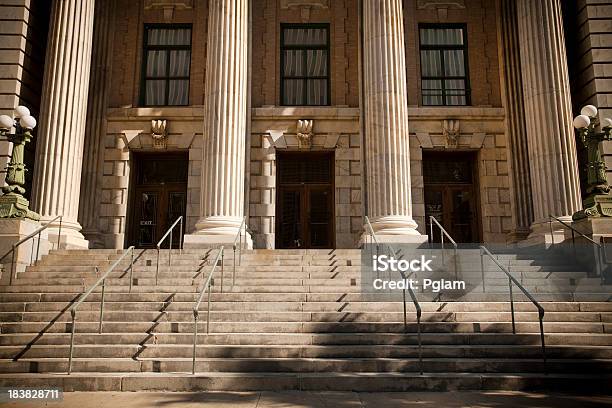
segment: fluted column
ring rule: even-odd
[[[100,247],[105,245],[101,240],[98,222],[100,212],[101,177],[104,158],[104,137],[106,133],[106,111],[111,80],[112,51],[113,45],[112,37],[114,21],[115,0],[97,1],[95,8],[95,17],[91,68],[85,133],[81,187],[81,199],[79,205],[79,220],[83,228],[82,232],[89,241],[92,247]]]
[[[504,93],[506,116],[506,128],[509,141],[508,146],[509,155],[512,165],[512,197],[513,229],[512,234],[514,240],[524,239],[528,236],[533,218],[532,196],[529,163],[529,149],[527,135],[521,72],[518,26],[515,0],[502,0],[500,14],[502,37],[505,88]]]
[[[549,214],[560,216],[570,220],[573,213],[581,208],[579,180],[574,132],[572,126],[571,98],[560,0],[518,0],[517,5],[523,86],[531,178],[533,194],[534,223],[532,227],[532,235],[544,236]]]
[[[402,0],[363,0],[363,69],[365,141],[368,207],[367,212],[374,229],[381,240],[404,242],[418,242],[423,240],[416,229],[417,225],[412,216],[409,139],[405,51]]]
[[[87,247],[88,243],[80,232],[81,228],[77,220],[78,215],[83,149],[91,57],[94,11],[95,0],[55,0],[52,7],[41,102],[41,117],[39,129],[33,187],[34,208],[41,216],[43,222],[51,219],[58,215],[63,215],[61,244],[66,247]],[[59,229],[55,227],[49,230],[50,239],[57,235]]]
[[[200,206],[200,218],[196,224],[196,232],[185,237],[185,246],[197,246],[210,244],[231,243],[238,232],[244,212],[245,147],[247,108],[248,36],[248,0],[210,0],[209,6],[207,54],[205,86],[203,146]]]

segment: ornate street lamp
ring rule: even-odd
[[[583,209],[573,215],[573,219],[576,220],[589,217],[612,216],[612,196],[609,195],[610,189],[607,179],[605,162],[603,161],[600,149],[600,142],[605,141],[612,140],[612,119],[607,118],[603,119],[601,125],[597,118],[598,111],[596,107],[592,105],[588,105],[581,109],[581,114],[574,119],[573,124],[577,131],[579,140],[587,150],[587,183],[586,190],[587,196],[583,201]]]
[[[26,191],[24,187],[25,183],[25,174],[26,170],[24,162],[24,156],[25,146],[33,137],[31,131],[36,127],[36,119],[30,115],[29,109],[24,106],[18,106],[14,112],[15,119],[7,115],[0,115],[0,135],[7,137],[8,141],[13,144],[11,159],[7,167],[6,182],[6,186],[2,187],[3,194],[0,198],[0,218],[27,218],[35,220],[39,220],[40,216],[29,209],[29,201],[23,195]],[[11,133],[12,127],[15,127],[15,133]]]

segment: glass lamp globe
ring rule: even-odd
[[[26,116],[30,116],[30,111],[27,107],[20,105],[15,110],[15,114],[17,118],[21,118]]]
[[[612,128],[612,119],[608,118],[604,118],[601,123],[601,127],[604,128]]]
[[[587,105],[581,109],[581,115],[584,115],[589,117],[593,117],[597,116],[598,110],[595,106],[591,105]]]
[[[582,129],[586,128],[590,125],[591,121],[589,116],[585,115],[580,115],[575,118],[573,122],[573,126],[577,129]]]
[[[29,130],[34,129],[37,123],[35,118],[33,116],[27,115],[20,118],[20,125],[24,128]]]
[[[14,126],[14,119],[7,115],[0,115],[0,129],[4,129],[9,130]]]

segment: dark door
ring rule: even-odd
[[[143,154],[134,156],[135,183],[132,204],[132,211],[130,235],[130,244],[142,248],[153,248],[176,219],[181,216],[185,217],[186,206],[187,172],[188,159],[187,155],[161,155]],[[176,247],[182,238],[178,227],[172,232],[173,247]],[[166,249],[169,245],[169,236],[162,244]]]
[[[425,209],[426,221],[429,233],[430,216],[434,216],[443,226],[455,241],[464,243],[479,242],[478,202],[474,183],[475,161],[475,155],[468,153],[423,153],[423,173],[425,184]],[[434,225],[433,242],[440,242],[439,230]]]
[[[333,187],[333,155],[329,154],[307,153],[286,153],[277,155],[277,185],[276,248],[333,248],[334,244]]]

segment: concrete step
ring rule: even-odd
[[[289,311],[324,312],[403,312],[403,302],[385,302],[352,301],[339,302],[271,301],[228,301],[216,299],[212,304],[215,311]],[[157,302],[153,301],[125,301],[109,300],[110,294],[105,299],[104,311],[146,311],[153,312],[162,310],[169,311],[191,311],[195,303],[195,299],[188,301],[179,301],[169,300]],[[424,312],[507,312],[511,309],[509,302],[451,302],[445,303],[423,302],[419,304]],[[65,310],[69,304],[65,302],[0,302],[0,312],[49,312]],[[542,304],[547,313],[554,312],[612,312],[612,303],[600,303],[557,302]],[[101,309],[99,299],[88,299],[79,306],[79,310],[88,311]],[[533,303],[524,302],[515,302],[514,311],[534,312]]]
[[[416,333],[418,328],[416,323],[409,322],[405,329],[402,321],[390,322],[349,322],[345,321],[329,322],[310,322],[292,321],[264,322],[254,321],[246,322],[242,321],[232,322],[211,320],[210,329],[212,333],[404,333]],[[424,322],[420,325],[422,332],[431,333],[480,333],[484,332],[507,333],[512,333],[512,324],[507,322]],[[193,333],[193,321],[177,322],[105,321],[102,328],[106,332],[122,332],[127,333],[151,331],[165,333]],[[38,333],[42,331],[56,333],[69,333],[71,329],[71,323],[66,320],[57,322],[49,327],[48,322],[6,322],[0,323],[0,330],[4,333]],[[545,333],[612,333],[612,324],[596,322],[562,323],[544,322]],[[77,321],[76,333],[97,333],[99,324],[96,319],[92,321]],[[517,333],[539,333],[539,322],[517,322],[516,327]],[[206,328],[205,320],[199,320],[198,331],[205,332]]]
[[[445,358],[424,358],[421,366],[418,358],[274,358],[199,358],[196,362],[196,372],[240,372],[329,373],[393,372],[397,373],[408,372],[418,373],[422,367],[424,372],[431,373],[457,372],[470,373],[542,373],[546,371],[553,373],[571,372],[577,374],[588,374],[594,372],[604,375],[609,375],[612,368],[611,360],[601,359],[548,359],[545,367],[542,358],[524,359],[472,358],[467,359]],[[129,358],[78,358],[73,361],[73,370],[79,372],[105,372],[110,373],[118,371],[154,371],[166,373],[190,372],[192,365],[191,358],[178,358],[135,359]],[[31,372],[35,367],[39,373],[50,372],[65,373],[68,368],[68,358],[41,358],[33,361],[29,359],[14,360],[0,360],[0,373]]]
[[[320,345],[342,345],[346,346],[359,345],[409,345],[414,346],[418,344],[418,336],[414,333],[300,333],[217,333],[203,334],[198,334],[198,344],[237,346],[242,345],[292,345],[297,346]],[[511,346],[519,345],[540,346],[540,334],[510,333],[491,333],[422,333],[421,338],[422,344],[447,346],[464,345],[488,345]],[[189,344],[193,342],[193,333],[165,333],[154,330],[150,333],[108,332],[78,333],[75,337],[77,344],[119,345],[124,344],[158,344],[162,345]],[[0,346],[18,346],[32,343],[36,345],[56,345],[69,344],[70,333],[46,332],[42,337],[34,333],[5,333],[0,336]],[[573,334],[552,333],[544,335],[547,346],[612,346],[612,337],[608,334]]]
[[[416,373],[280,373],[210,373],[200,372],[195,375],[180,373],[117,373],[106,374],[84,373],[74,373],[70,376],[53,374],[0,374],[0,386],[10,386],[33,387],[41,385],[61,387],[65,392],[76,391],[252,391],[271,390],[360,391],[364,392],[397,391],[507,390],[529,390],[538,389],[589,392],[599,392],[612,386],[612,377],[607,375],[578,374],[540,374],[452,373],[427,373],[423,375]]]
[[[323,358],[328,359],[341,358],[345,359],[366,358],[419,358],[419,348],[415,345],[222,345],[198,345],[196,351],[199,358],[221,358],[225,359],[244,358],[272,359]],[[183,344],[119,344],[115,345],[105,344],[84,344],[78,341],[74,348],[73,357],[80,358],[135,358],[139,359],[188,358],[192,357],[193,349],[191,342]],[[542,350],[539,344],[529,345],[430,345],[424,344],[421,349],[422,357],[429,358],[484,359],[489,358],[512,359],[542,359]],[[69,344],[55,345],[37,345],[26,348],[15,346],[0,346],[0,359],[14,359],[17,355],[21,359],[69,358]],[[612,350],[605,346],[575,346],[551,346],[546,349],[547,359],[612,359]]]

